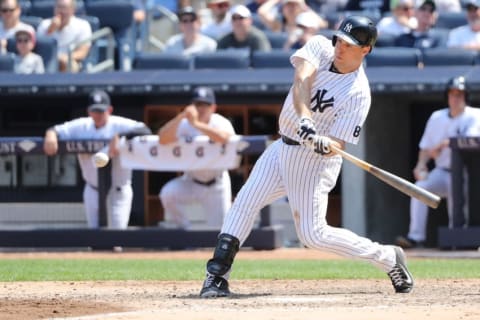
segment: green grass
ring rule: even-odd
[[[64,260],[60,259],[9,259],[0,261],[0,281],[65,281],[108,280],[202,280],[204,275],[205,261],[201,260],[155,260],[121,259],[117,260],[107,259]],[[366,263],[352,260],[261,260],[257,261],[245,260],[237,260],[234,266],[232,278],[237,279],[366,279],[385,278],[385,273]],[[427,259],[423,260],[410,260],[409,266],[415,278],[461,279],[472,278],[480,278],[480,259]]]

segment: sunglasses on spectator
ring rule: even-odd
[[[234,21],[238,20],[242,20],[246,18],[238,15],[233,15],[231,19]]]
[[[1,8],[0,11],[3,13],[10,13],[16,10],[16,8]]]
[[[468,4],[466,8],[468,12],[474,12],[478,10],[479,8],[471,4]]]
[[[180,22],[185,24],[189,23],[193,23],[196,19],[192,18],[188,19],[181,19]]]
[[[17,43],[27,43],[31,41],[31,39],[27,37],[17,37],[16,40]]]

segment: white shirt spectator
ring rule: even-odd
[[[465,25],[452,29],[449,33],[447,44],[448,47],[455,47],[476,46],[480,46],[480,32],[474,32],[469,25]]]
[[[207,36],[214,39],[218,39],[232,31],[231,14],[227,13],[225,17],[220,23],[215,23],[217,22],[213,21],[211,23],[204,25],[201,29],[201,33],[202,33]]]
[[[18,74],[33,74],[31,73],[41,74],[45,73],[44,63],[41,57],[37,54],[31,52],[23,57],[16,55],[15,59],[14,72]]]
[[[8,39],[14,37],[15,33],[19,30],[31,29],[33,33],[34,32],[35,34],[35,31],[33,27],[32,26],[22,22],[19,22],[15,27],[8,29],[4,29],[4,26],[1,22],[0,25],[0,39]]]
[[[171,37],[167,40],[166,45],[163,52],[170,53],[181,53],[186,56],[192,56],[196,54],[203,53],[214,52],[217,47],[217,42],[211,38],[202,34],[199,34],[197,39],[194,44],[187,48],[185,48],[184,43],[184,38],[183,34],[178,34]]]
[[[61,30],[53,32],[50,36],[53,36],[57,40],[58,48],[59,53],[68,53],[68,46],[73,43],[77,43],[91,37],[92,31],[89,23],[85,20],[72,16],[67,26],[66,26]],[[37,36],[47,36],[47,31],[51,23],[51,19],[45,19],[39,24],[37,31]]]
[[[412,16],[409,20],[409,23],[412,27],[412,29],[408,27],[399,23],[392,16],[388,16],[383,18],[378,22],[377,26],[377,30],[379,34],[387,34],[395,36],[398,36],[405,33],[408,33],[413,29],[416,28],[417,22],[416,18]]]

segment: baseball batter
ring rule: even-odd
[[[238,194],[223,224],[212,259],[208,260],[206,278],[200,293],[201,297],[220,297],[229,295],[228,280],[235,255],[251,231],[255,217],[261,208],[281,197],[288,196],[289,201],[299,239],[308,247],[330,251],[345,256],[368,261],[388,273],[396,292],[410,292],[413,287],[413,280],[406,266],[404,253],[400,247],[381,245],[359,236],[348,230],[329,226],[326,220],[326,211],[329,193],[335,185],[341,168],[342,158],[330,151],[330,145],[334,144],[342,149],[345,143],[357,143],[371,103],[369,84],[362,66],[363,59],[372,49],[377,37],[375,25],[367,18],[359,16],[350,16],[343,21],[331,41],[320,35],[314,37],[302,48],[292,55],[291,60],[295,68],[294,82],[284,103],[279,120],[281,138],[270,145],[256,163],[249,178]]]
[[[171,180],[165,184],[159,194],[164,210],[167,223],[172,223],[176,228],[189,229],[191,224],[185,205],[195,203],[200,204],[206,216],[206,225],[219,229],[222,224],[224,216],[231,206],[231,181],[227,170],[197,170],[195,171],[185,171],[183,175]],[[216,112],[216,99],[214,91],[208,87],[199,87],[194,90],[191,102],[182,112],[158,130],[160,144],[168,144],[183,139],[200,135],[206,135],[213,141],[219,143],[226,143],[231,136],[235,134],[234,128],[229,120]]]
[[[137,135],[144,135],[151,134],[150,130],[144,123],[111,114],[113,110],[109,96],[105,91],[95,90],[89,96],[88,117],[83,117],[66,122],[47,129],[44,142],[44,150],[47,155],[53,155],[57,153],[58,147],[58,139],[66,140],[73,139],[107,139],[118,140],[118,136],[122,135],[131,138]],[[132,170],[121,168],[117,150],[111,142],[109,153],[110,158],[112,183],[107,197],[108,227],[118,229],[124,229],[128,226],[133,196],[131,184]],[[92,154],[78,154],[78,159],[85,184],[83,195],[88,228],[99,228],[98,188],[98,171],[92,160]]]
[[[446,90],[448,101],[448,107],[436,111],[432,114],[427,122],[423,135],[419,144],[420,149],[417,163],[413,171],[417,185],[442,197],[447,197],[447,208],[450,220],[449,224],[452,228],[452,214],[453,210],[450,165],[451,161],[451,150],[449,146],[449,138],[461,136],[480,136],[480,109],[468,106],[466,98],[467,93],[466,82],[462,75],[449,80]],[[418,200],[412,197],[410,204],[410,225],[407,237],[397,237],[396,243],[404,248],[410,248],[423,245],[426,238],[426,232],[428,213],[428,207]],[[427,165],[430,160],[434,160],[435,166],[429,173]],[[465,219],[469,216],[464,211]]]

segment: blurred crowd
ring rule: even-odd
[[[143,52],[179,54],[190,57],[200,54],[229,49],[254,51],[293,50],[300,48],[310,37],[321,34],[329,38],[344,16],[355,14],[369,16],[377,25],[379,35],[377,46],[410,47],[426,50],[439,47],[450,47],[480,50],[480,0],[249,0],[0,0],[0,48],[3,56],[8,55],[14,57],[14,72],[21,73],[65,72],[88,72],[87,63],[98,63],[103,57],[101,39],[92,38],[101,27],[111,27],[115,36],[117,61],[124,58],[126,50],[130,63],[115,62],[115,69],[129,71],[134,65],[135,56]],[[40,47],[43,39],[52,39],[56,42],[54,68],[48,68],[45,53]],[[129,4],[131,11],[131,20],[121,25],[114,21],[119,3]],[[99,11],[93,7],[101,2],[107,10],[92,20]],[[113,10],[107,11],[110,3]]]

